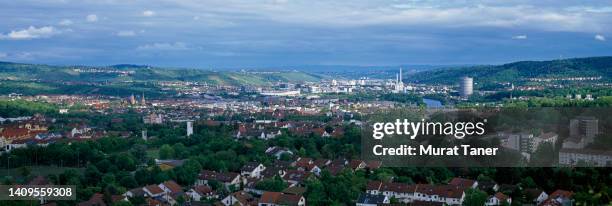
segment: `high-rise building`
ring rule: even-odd
[[[598,119],[595,118],[591,116],[579,116],[574,119],[570,120],[570,136],[573,137],[585,138],[587,141],[588,139],[587,143],[591,143],[598,134]]]
[[[193,122],[191,121],[187,121],[186,124],[187,128],[186,132],[187,136],[188,137],[192,135],[193,135]]]
[[[460,92],[459,90],[461,97],[462,97],[466,98],[473,94],[473,78],[469,77],[465,76],[467,77],[462,77],[460,83]]]

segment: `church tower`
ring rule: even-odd
[[[135,105],[136,104],[136,100],[134,94],[132,94],[129,99],[129,102],[131,105]]]

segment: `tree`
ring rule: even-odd
[[[172,147],[175,154],[175,157],[180,159],[187,158],[189,156],[189,152],[185,146],[185,145],[181,143],[176,143],[178,144],[173,145],[173,147]]]
[[[256,184],[255,188],[258,189],[266,191],[279,192],[286,188],[288,186],[286,182],[278,176],[274,176],[276,177],[270,179],[266,179],[261,181]]]
[[[146,145],[140,144],[135,144],[130,151],[131,154],[141,163],[142,163],[146,162],[147,158],[147,152],[146,154],[147,147]]]
[[[530,177],[526,177],[521,180],[521,187],[526,188],[533,188],[537,187],[537,186],[534,180]]]
[[[133,188],[138,186],[138,184],[135,178],[131,175],[127,175],[127,176],[122,177],[119,182],[121,186],[123,186],[127,188]]]
[[[24,167],[20,167],[19,170],[19,174],[24,177],[26,177],[30,175],[31,173],[31,169],[29,167],[23,166]]]
[[[119,169],[122,170],[128,171],[132,171],[136,169],[136,163],[133,157],[128,153],[127,154],[119,155],[116,160],[116,164]]]
[[[87,185],[96,185],[99,181],[102,174],[97,168],[95,165],[91,164],[89,164],[86,169],[85,172],[85,180]]]
[[[308,199],[308,204],[311,205],[326,205],[328,204],[327,197],[324,185],[321,181],[317,179],[314,179],[307,182],[306,185],[307,190],[306,195]]]
[[[113,202],[112,206],[132,206],[133,204],[129,201],[118,201],[114,203]]]
[[[175,153],[174,148],[166,144],[165,144],[161,146],[159,150],[159,158],[162,159],[171,159],[175,157]]]
[[[469,189],[466,191],[465,198],[465,199],[463,203],[464,206],[480,206],[484,205],[487,199],[487,195],[486,193],[476,189]]]
[[[112,173],[108,173],[103,175],[100,184],[100,186],[103,188],[107,187],[109,185],[113,185],[115,182],[115,177]]]

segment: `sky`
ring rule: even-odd
[[[175,0],[22,0],[18,1],[0,1],[0,61],[65,65],[92,65],[137,64],[174,67],[207,68],[237,68],[312,65],[348,65],[373,66],[409,64],[445,65],[460,64],[497,64],[525,60],[537,60],[612,55],[612,1],[538,0],[466,1],[384,0]]]

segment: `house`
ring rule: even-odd
[[[23,148],[25,148],[29,145],[27,144],[32,144],[34,143],[34,139],[16,139],[18,140],[14,140],[9,143],[6,144],[4,149],[6,150],[4,151],[10,151],[14,149]]]
[[[313,164],[320,168],[323,168],[327,166],[332,163],[332,161],[328,159],[317,159],[313,161]]]
[[[572,149],[564,148],[559,150],[559,164],[563,165],[567,165],[574,166],[580,164],[590,165],[597,166],[612,166],[612,151],[606,150],[584,149]]]
[[[77,137],[82,138],[91,138],[91,135],[88,134],[92,131],[92,128],[88,127],[84,125],[80,125],[82,126],[74,127],[70,132],[70,137],[75,138]]]
[[[266,168],[263,164],[255,162],[247,162],[241,169],[241,175],[245,177],[258,178],[262,177],[261,176],[261,174]]]
[[[540,204],[537,206],[562,206],[561,203],[558,202],[554,199],[547,199]]]
[[[279,161],[277,160],[269,167],[264,170],[261,174],[264,178],[272,178],[277,175],[281,177],[284,177],[286,173],[286,170],[290,167],[291,163],[289,162],[283,161]]]
[[[288,187],[283,190],[282,193],[286,194],[301,195],[305,194],[306,192],[306,188],[304,187]]]
[[[187,192],[187,194],[192,200],[197,201],[202,201],[206,199],[214,198],[218,198],[218,194],[217,196],[214,191],[210,187],[203,185],[198,185],[200,186],[195,186]]]
[[[282,168],[277,166],[273,166],[273,167],[268,168],[261,173],[262,177],[265,178],[272,178],[277,175],[282,178],[283,177],[286,175],[286,168]]]
[[[411,202],[416,199],[415,197],[416,193],[417,185],[408,184],[402,183],[381,183],[380,186],[379,193],[375,193],[378,194],[382,194],[389,197],[394,197],[404,203]],[[372,194],[374,193],[369,193]]]
[[[6,138],[7,141],[14,140],[27,139],[32,137],[33,135],[27,128],[11,127],[7,127],[3,129],[2,128],[0,135],[0,137],[2,137]]]
[[[334,129],[332,133],[331,132],[330,136],[336,138],[340,138],[344,136],[344,129],[342,128],[338,128]]]
[[[310,177],[310,175],[311,173],[305,171],[295,170],[288,170],[286,173],[286,175],[282,177],[289,185],[289,187],[296,186],[300,184],[305,180]]]
[[[387,196],[383,195],[375,195],[366,193],[362,193],[357,200],[356,205],[357,206],[375,206],[383,204],[388,204],[390,203],[390,199]]]
[[[368,181],[366,185],[366,193],[376,195],[380,193],[380,190],[382,183],[381,181]]]
[[[113,204],[120,201],[129,201],[129,200],[126,196],[122,195],[112,195],[111,197],[111,201]]]
[[[143,123],[146,124],[162,124],[163,122],[163,118],[162,114],[158,114],[152,113],[151,114],[144,116],[143,117]]]
[[[259,195],[264,194],[262,193],[266,191],[257,188],[257,184],[263,180],[264,179],[254,178],[245,178],[246,182],[246,183],[242,185],[243,190],[252,194]]]
[[[365,161],[359,160],[351,160],[349,163],[350,168],[354,170],[358,170],[366,168],[367,165]]]
[[[297,157],[299,158],[290,165],[299,168],[305,168],[309,167],[309,165],[313,164],[313,160],[310,158]]]
[[[306,204],[306,199],[301,195],[286,194],[278,192],[264,192],[260,198],[258,206],[278,206],[282,205],[291,206],[305,206]]]
[[[440,202],[444,203],[448,205],[461,205],[465,196],[464,190],[465,188],[453,185],[435,185],[421,184],[417,184],[415,190],[413,197],[414,197],[414,200],[426,201],[435,202]]]
[[[296,167],[298,171],[305,171],[313,173],[317,175],[319,175],[321,171],[321,168],[310,158],[301,158],[301,157],[296,160],[296,161],[292,163],[292,166]],[[321,162],[319,162],[319,164],[324,164]]]
[[[166,181],[158,185],[164,192],[169,194],[182,193],[183,191],[182,187],[172,180],[168,180],[170,181]]]
[[[525,189],[523,193],[524,193],[526,200],[530,201],[530,202],[535,204],[538,205],[548,199],[548,194],[542,190],[538,189],[530,188],[526,189]]]
[[[257,205],[258,201],[257,199],[248,193],[243,191],[238,191],[229,195],[222,200],[221,203],[226,206],[237,206],[235,205],[242,206],[252,206]]]
[[[372,161],[365,161],[366,165],[365,169],[366,168],[370,170],[373,170],[380,168],[382,166],[382,162],[380,161],[374,160],[370,160]],[[370,171],[372,172],[374,171]]]
[[[483,181],[478,181],[478,186],[477,188],[482,191],[489,192],[496,192],[499,190],[499,186],[495,181],[491,180],[481,180]]]
[[[278,147],[274,146],[266,149],[265,153],[268,155],[274,156],[277,158],[275,159],[279,159],[284,155],[293,155],[293,151],[292,153],[289,149],[282,147]]]
[[[549,199],[552,199],[564,206],[569,206],[573,205],[573,197],[574,193],[570,191],[562,190],[559,189],[550,194]]]
[[[485,204],[485,205],[489,206],[490,205],[502,205],[506,202],[509,206],[511,204],[512,200],[510,197],[500,192],[497,192],[496,194],[489,197]]]
[[[195,185],[208,185],[208,182],[212,180],[222,183],[228,188],[232,186],[238,187],[241,183],[245,183],[242,179],[240,174],[231,172],[221,173],[213,171],[205,170],[203,170],[199,175],[197,180],[196,181]]]
[[[148,185],[143,188],[143,192],[144,191],[146,196],[149,197],[160,197],[164,195],[165,193],[165,191],[157,185]]]
[[[282,133],[280,129],[265,129],[267,130],[262,130],[258,138],[261,139],[267,140],[275,138],[277,136],[281,135]]]
[[[342,165],[332,164],[325,168],[325,169],[329,171],[332,176],[335,176],[346,168],[345,165]]]
[[[99,193],[95,193],[89,200],[81,202],[76,205],[81,206],[104,206],[108,205],[104,202],[103,198],[103,194]]]
[[[145,196],[145,192],[143,188],[141,187],[137,188],[135,188],[130,190],[123,194],[125,196],[129,198],[139,197],[143,197]]]
[[[479,183],[475,180],[466,179],[462,178],[453,178],[449,183],[449,185],[452,185],[457,186],[463,188],[477,188],[478,184]]]
[[[145,201],[147,206],[162,206],[162,202],[161,202],[158,200],[151,198],[146,198]]]
[[[393,197],[403,203],[413,203],[417,201],[426,202],[434,202],[449,205],[461,205],[465,197],[465,188],[453,185],[440,185],[418,184],[411,184],[374,181],[369,181],[366,186],[366,193],[373,195],[383,195],[389,198]]]

